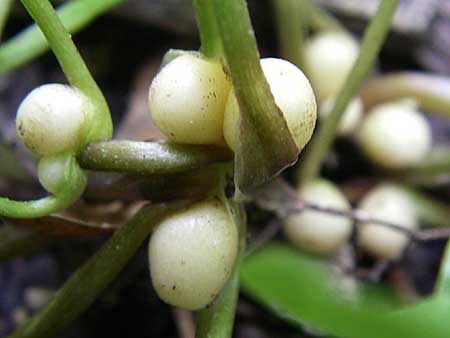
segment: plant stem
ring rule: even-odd
[[[0,75],[13,70],[19,66],[24,64],[47,51],[49,46],[45,37],[37,25],[32,25],[23,31],[10,40],[0,45]],[[60,6],[57,11],[58,15],[68,32],[72,34],[76,33],[91,22],[97,17],[113,7],[123,2],[125,0],[73,0]],[[12,0],[1,0],[0,3],[6,2]]]
[[[360,53],[343,87],[340,91],[336,99],[335,104],[330,114],[314,135],[305,155],[301,162],[297,176],[297,182],[306,182],[318,175],[322,164],[335,137],[339,121],[352,97],[356,95],[358,89],[372,68],[377,55],[388,32],[390,24],[398,0],[382,0],[374,17],[365,32],[362,43]]]
[[[123,226],[82,266],[69,278],[44,308],[9,336],[9,338],[41,338],[53,336],[77,317],[92,304],[98,295],[119,273],[157,223],[168,213],[185,206],[187,202],[177,202],[169,204],[152,205],[143,209],[131,220]]]
[[[232,154],[225,148],[204,147],[200,146],[181,145],[168,143],[156,142],[114,141],[91,143],[78,155],[78,159],[80,166],[86,169],[102,171],[110,171],[139,174],[163,174],[180,172],[198,168],[215,162],[228,161],[232,160]]]
[[[418,72],[398,72],[377,77],[368,81],[362,88],[360,94],[363,100],[365,109],[369,109],[375,105],[387,101],[394,100],[406,97],[415,97],[423,111],[432,112],[450,119],[450,78],[433,74],[429,74]]]
[[[237,149],[235,155],[235,181],[237,189],[245,193],[249,193],[256,187],[262,185],[297,160],[298,150],[292,138],[283,115],[275,103],[268,84],[261,68],[257,46],[245,0],[212,0],[215,17],[218,25],[229,73],[240,110],[239,135]]]
[[[87,183],[87,175],[79,166],[74,156],[68,153],[69,159],[64,174],[65,189],[56,195],[51,195],[38,200],[26,201],[16,201],[8,199],[9,198],[0,197],[0,215],[15,218],[33,218],[45,216],[49,214],[63,210],[76,201],[82,195]]]
[[[2,35],[4,27],[8,18],[13,2],[13,0],[2,0],[0,3],[0,40]]]
[[[209,0],[194,0],[193,3],[195,10],[197,24],[200,38],[201,42],[201,52],[207,57],[214,58],[222,56],[223,51],[217,24],[216,20],[214,18],[214,10],[212,2]]]
[[[313,5],[309,8],[311,9],[310,16],[311,14],[310,24],[313,29],[317,31],[340,31],[345,30],[341,23],[337,20],[325,10],[317,6]]]
[[[228,208],[230,216],[233,220],[234,225],[238,228],[239,236],[239,251],[232,274],[224,287],[215,301],[206,308],[198,312],[197,317],[196,334],[196,338],[232,338],[233,326],[238,299],[239,289],[239,276],[240,268],[244,255],[246,243],[246,218],[244,212],[238,204],[222,196]]]
[[[39,27],[47,39],[63,70],[69,82],[81,91],[84,95],[90,99],[93,110],[89,127],[89,131],[86,136],[86,141],[91,141],[107,139],[112,136],[112,123],[108,106],[102,93],[90,73],[73,42],[69,33],[68,33],[48,0],[21,0],[24,5]]]
[[[277,25],[277,32],[280,52],[282,57],[301,67],[302,63],[301,56],[301,50],[306,33],[307,32],[310,4],[308,0],[272,0],[272,4],[275,10],[276,21]]]

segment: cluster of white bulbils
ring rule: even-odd
[[[238,253],[238,231],[226,206],[219,199],[211,198],[166,217],[157,228],[149,243],[149,258],[152,282],[159,296],[167,303],[192,310],[203,308],[214,299],[229,278]],[[239,117],[239,106],[230,80],[220,62],[189,53],[177,57],[164,66],[153,80],[149,92],[149,105],[154,123],[170,141],[186,144],[228,146],[232,151],[237,149]],[[274,58],[261,59],[261,66],[277,105],[283,114],[293,139],[300,151],[311,138],[316,120],[316,96],[320,105],[320,118],[325,119],[358,54],[358,42],[344,33],[326,32],[318,34],[305,45],[303,59],[307,78],[299,68],[285,60]],[[58,193],[66,159],[63,154],[80,150],[88,140],[86,123],[90,120],[91,108],[88,100],[75,88],[59,84],[48,84],[33,90],[22,102],[17,115],[17,134],[29,149],[42,157],[39,167],[39,179],[49,192]],[[430,149],[431,133],[425,120],[410,101],[390,103],[376,107],[362,118],[362,102],[356,96],[347,108],[339,127],[340,135],[356,134],[362,149],[375,162],[390,169],[417,164]],[[334,252],[348,240],[352,232],[352,222],[347,218],[311,211],[287,216],[284,221],[286,237],[303,249],[324,254]],[[413,206],[399,187],[387,184],[376,188],[364,197],[358,207],[374,217],[412,228],[416,227],[418,222]],[[357,240],[362,249],[380,258],[397,258],[407,243],[407,237],[395,230],[372,224],[358,224],[357,229]],[[336,186],[324,180],[315,180],[300,187],[297,194],[306,201],[345,210],[350,209],[350,204]]]

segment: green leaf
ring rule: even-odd
[[[241,287],[244,292],[290,322],[299,325],[306,324],[336,336],[350,338],[400,338],[440,338],[448,336],[448,317],[450,313],[450,299],[443,297],[430,298],[412,306],[399,307],[396,301],[385,290],[375,287],[362,286],[354,298],[342,297],[343,293],[336,288],[336,283],[323,261],[311,257],[283,244],[273,243],[250,256],[245,260],[241,268]]]

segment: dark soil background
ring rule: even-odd
[[[199,44],[189,1],[171,1],[131,0],[124,5],[105,15],[74,36],[74,40],[105,95],[110,106],[118,137],[125,138],[146,139],[157,135],[148,117],[146,98],[149,83],[159,66],[162,57],[169,48],[184,49],[197,49]],[[192,338],[192,314],[172,309],[158,299],[150,284],[145,243],[118,278],[83,316],[64,331],[59,337],[177,337]],[[31,288],[43,294],[49,290],[56,290],[77,266],[90,256],[106,237],[61,240],[31,255],[0,263],[0,337],[4,336],[36,310],[27,297]],[[18,198],[35,198],[43,193],[36,183],[33,162],[17,142],[15,135],[14,121],[16,110],[24,96],[33,88],[46,82],[66,82],[53,55],[49,52],[35,60],[0,78],[0,143],[12,148],[26,174],[15,178],[0,179],[0,195]],[[397,25],[381,55],[378,67],[380,71],[407,69],[449,72],[450,59],[436,51],[435,44],[430,37],[436,36],[436,24],[441,30],[450,26],[444,11],[436,8],[424,29],[412,32],[401,30]],[[408,281],[422,294],[431,291],[439,260],[446,238],[410,248],[400,263],[382,268],[374,280],[385,280],[406,273]],[[311,333],[303,332],[281,320],[251,301],[242,296],[238,307],[235,338],[310,337]],[[340,141],[336,145],[324,169],[324,175],[342,182],[351,179],[355,172],[364,172],[368,165],[346,141]],[[275,26],[269,1],[250,0],[249,3],[262,56],[277,55]],[[17,3],[13,16],[6,26],[5,39],[12,37],[31,21]],[[356,34],[360,34],[366,19],[363,14],[351,16],[338,7],[332,8]],[[442,143],[450,140],[449,125],[438,119],[433,119],[434,137]],[[259,225],[270,216],[263,214],[256,214],[250,217],[250,223]],[[261,227],[250,227],[250,241],[257,237]],[[399,41],[406,37],[410,43],[406,54]],[[373,262],[362,257],[361,266],[373,267]],[[439,193],[448,199],[448,186]],[[432,55],[440,62],[433,62],[433,57],[425,58],[423,54]],[[0,152],[0,166],[5,162]],[[439,6],[431,1],[428,6]]]

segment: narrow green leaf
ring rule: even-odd
[[[152,205],[141,210],[133,219],[123,226],[82,266],[68,279],[44,308],[8,337],[13,338],[37,338],[52,337],[77,317],[92,304],[98,295],[118,274],[151,231],[154,225],[158,223],[167,213],[187,205],[184,201],[168,204]]]

